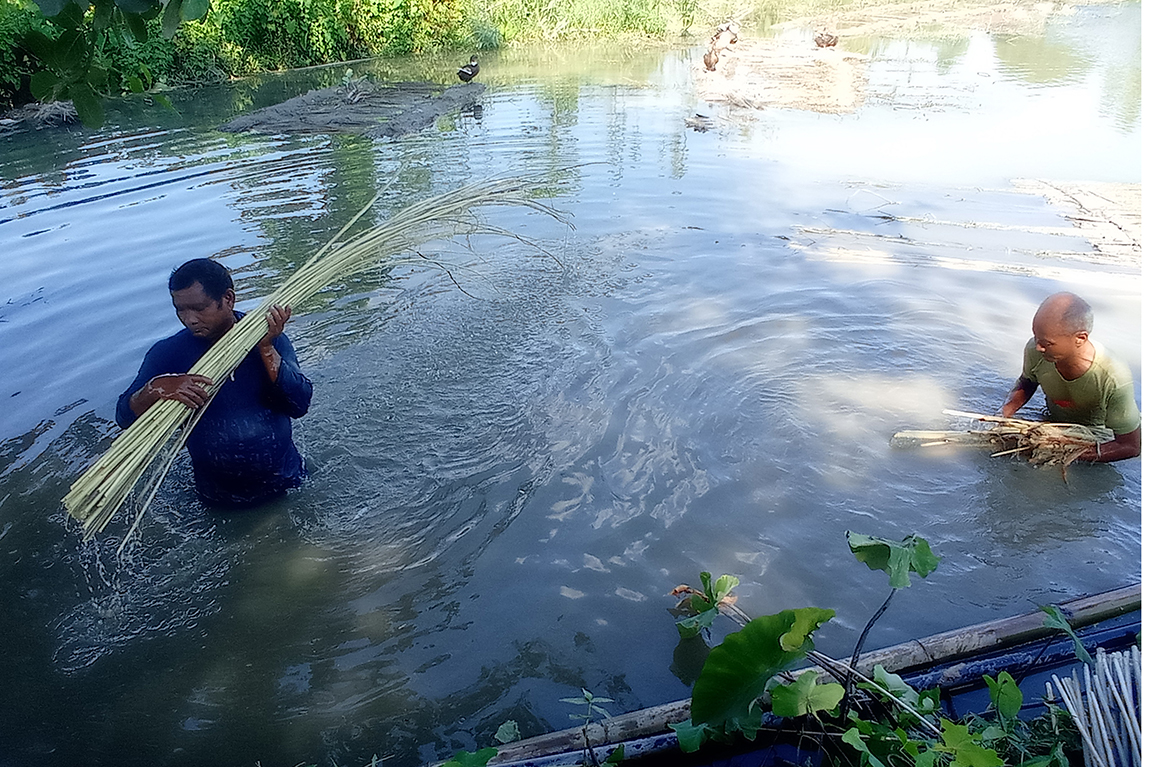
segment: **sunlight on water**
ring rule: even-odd
[[[1140,463],[1059,471],[957,450],[892,451],[888,439],[900,428],[966,428],[943,409],[995,412],[1017,373],[1034,306],[1054,290],[1077,289],[1096,305],[1096,337],[1141,376],[1141,266],[1107,260],[1044,198],[1011,187],[1013,178],[1138,182],[1141,157],[1137,5],[1091,7],[1052,21],[1043,36],[975,34],[961,40],[853,39],[852,50],[867,59],[866,104],[845,115],[705,104],[691,90],[699,49],[515,48],[490,54],[483,107],[402,139],[228,136],[213,128],[233,115],[338,80],[343,69],[293,73],[173,96],[177,115],[123,102],[104,131],[60,130],[0,139],[0,231],[7,248],[0,265],[0,569],[8,664],[0,711],[4,764],[82,761],[95,764],[368,763],[375,754],[407,766],[487,744],[501,722],[516,718],[525,736],[569,725],[567,698],[585,688],[614,699],[613,713],[685,697],[692,661],[671,624],[669,590],[705,571],[738,575],[740,606],[755,615],[808,604],[838,609],[819,646],[842,654],[885,594],[885,583],[854,563],[842,540],[845,529],[890,537],[921,533],[944,558],[940,571],[900,596],[871,636],[875,647],[1131,582],[1140,561]],[[312,478],[284,500],[241,515],[209,511],[194,497],[188,461],[178,464],[123,558],[114,555],[128,520],[86,545],[58,505],[68,486],[113,438],[112,406],[152,342],[179,329],[163,284],[175,264],[209,254],[236,272],[242,308],[252,307],[381,189],[376,217],[474,178],[507,172],[546,172],[575,229],[523,210],[491,210],[487,220],[535,243],[486,238],[435,250],[452,272],[406,262],[386,265],[333,288],[295,317],[289,331],[318,393],[295,432]],[[382,78],[426,77],[445,65],[433,57],[356,64]],[[705,133],[686,126],[696,113],[715,120]]]

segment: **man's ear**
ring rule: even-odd
[[[220,299],[228,309],[234,309],[236,299],[236,295],[233,288],[228,288]]]
[[[1080,346],[1088,341],[1089,333],[1085,331],[1080,331],[1075,334],[1076,343]]]

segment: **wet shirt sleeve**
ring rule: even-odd
[[[287,336],[282,334],[274,340],[273,344],[281,358],[280,365],[276,382],[270,387],[269,398],[269,405],[292,418],[299,418],[306,414],[310,405],[313,389],[312,382],[302,373],[294,348]]]
[[[1123,368],[1116,371],[1112,376],[1113,382],[1111,390],[1106,394],[1105,411],[1105,425],[1118,435],[1127,434],[1140,427],[1140,412],[1134,396],[1134,390],[1133,381],[1128,372]]]

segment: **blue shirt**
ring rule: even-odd
[[[311,400],[313,384],[300,370],[296,354],[286,335],[281,334],[272,343],[282,359],[275,384],[271,382],[257,349],[248,354],[209,405],[187,441],[197,492],[209,503],[228,506],[250,506],[266,501],[301,483],[306,474],[301,457],[292,439],[291,419],[306,415]],[[116,422],[125,429],[138,418],[129,405],[130,397],[156,375],[186,373],[211,346],[211,342],[197,338],[187,328],[154,344],[146,354],[136,378],[117,400]]]

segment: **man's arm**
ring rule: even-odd
[[[272,306],[267,314],[266,319],[268,330],[258,344],[257,348],[262,362],[270,380],[273,384],[278,381],[282,357],[274,345],[275,339],[282,335],[285,326],[291,315],[291,306]]]
[[[1090,448],[1075,460],[1089,462],[1111,462],[1139,456],[1141,447],[1140,426],[1133,431],[1126,434],[1116,435],[1114,439],[1108,442],[1101,443],[1095,448]]]
[[[306,414],[310,404],[312,393],[312,384],[300,369],[294,349],[283,330],[292,313],[290,307],[273,306],[266,316],[268,331],[257,347],[258,352],[272,386],[270,390],[270,405],[293,418],[299,418]]]
[[[169,340],[155,345],[146,353],[136,377],[118,399],[116,410],[116,422],[122,428],[127,428],[154,404],[162,399],[174,399],[192,408],[202,405],[207,399],[206,387],[211,386],[211,380],[205,377],[173,372],[188,370],[187,363],[173,347]]]
[[[139,417],[157,402],[163,399],[177,400],[191,409],[199,408],[209,400],[208,389],[212,384],[212,380],[205,376],[193,374],[161,374],[152,378],[142,387],[133,393],[127,402],[134,415]]]
[[[1004,417],[1010,418],[1030,400],[1038,388],[1038,383],[1029,379],[1024,376],[1020,376],[1015,384],[1002,408],[1002,412]]]

